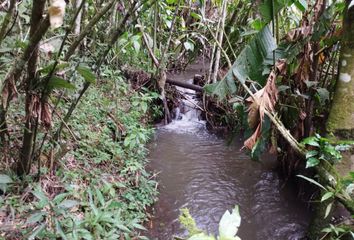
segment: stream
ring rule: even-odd
[[[193,91],[179,88],[182,93],[190,95],[194,102],[184,100],[187,110],[181,111],[180,120],[175,120],[169,125],[158,128],[154,141],[150,144],[149,168],[158,173],[159,189],[160,193],[158,202],[153,206],[153,218],[150,223],[148,236],[150,239],[167,240],[173,239],[173,236],[186,236],[185,230],[181,228],[178,219],[181,208],[188,208],[199,228],[211,234],[217,234],[219,221],[224,212],[232,209],[235,205],[239,205],[242,219],[238,234],[242,240],[295,240],[304,238],[310,215],[307,205],[299,201],[292,186],[283,184],[274,168],[276,163],[275,156],[264,157],[260,162],[252,161],[242,150],[242,140],[237,138],[230,145],[222,138],[208,132],[205,127],[205,122],[198,119],[198,112],[194,106],[199,101],[193,97]],[[188,80],[197,72],[197,67],[192,67],[185,73],[172,76],[177,80]]]

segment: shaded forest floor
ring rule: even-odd
[[[119,73],[112,78],[107,78],[98,86],[92,87],[85,96],[75,112],[71,121],[64,129],[60,145],[54,154],[51,150],[51,146],[45,146],[46,152],[41,157],[41,173],[39,181],[35,181],[39,166],[32,168],[31,174],[24,179],[20,180],[11,171],[11,162],[2,163],[1,169],[6,169],[6,174],[0,175],[2,193],[0,197],[0,237],[7,239],[51,239],[55,238],[68,239],[118,239],[123,236],[127,239],[144,239],[134,230],[145,229],[141,224],[147,217],[146,208],[153,204],[157,196],[156,183],[153,178],[145,169],[147,150],[144,146],[154,131],[148,123],[152,114],[159,115],[159,109],[150,108],[150,104],[158,95],[143,88],[135,92]],[[61,102],[55,114],[62,115]],[[25,117],[19,113],[19,118]],[[153,113],[150,109],[155,109]]]

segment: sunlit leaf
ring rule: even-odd
[[[308,9],[308,5],[306,0],[296,0],[298,1],[294,1],[294,5],[302,12],[304,12]]]
[[[302,175],[297,175],[297,176],[306,180],[310,182],[311,183],[316,185],[324,190],[326,190],[326,188],[316,181],[315,180]]]
[[[326,208],[324,218],[327,218],[332,208],[333,202],[329,204],[328,204]]]
[[[328,192],[324,194],[321,199],[321,202],[325,201],[330,198],[334,196],[334,193],[332,192]]]
[[[183,43],[186,50],[188,51],[192,51],[193,53],[194,49],[194,45],[191,41],[187,41]]]
[[[311,150],[311,151],[306,152],[306,159],[316,156],[318,153],[319,152],[315,150]]]
[[[315,136],[310,137],[306,138],[300,143],[308,145],[313,146],[319,147],[320,146],[318,142],[319,139]]]
[[[306,168],[308,168],[316,166],[320,163],[319,159],[318,159],[314,157],[311,157],[307,159],[306,164]]]
[[[220,238],[224,237],[225,238],[234,238],[237,233],[239,227],[241,223],[241,217],[239,213],[239,207],[237,206],[236,205],[231,214],[228,210],[227,210],[222,217],[219,224],[219,230]]]

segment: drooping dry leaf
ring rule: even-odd
[[[60,27],[63,24],[65,12],[66,3],[65,0],[51,0],[51,3],[49,8],[48,11],[50,18],[50,24],[53,29]]]
[[[275,68],[271,72],[268,78],[267,83],[264,88],[263,88],[258,91],[252,96],[245,100],[250,103],[248,110],[249,114],[248,115],[248,122],[251,128],[257,127],[255,131],[251,137],[244,142],[244,146],[248,148],[248,149],[252,149],[257,140],[261,136],[262,123],[264,118],[265,110],[272,112],[274,111],[274,107],[278,98],[278,91],[276,87],[275,82],[277,75],[283,74],[286,69],[286,61],[281,59],[277,61]]]
[[[40,117],[42,109],[40,102],[40,98],[36,95],[34,95],[34,94],[30,96],[30,100],[27,102],[26,111],[28,112],[27,116],[29,119],[27,120],[35,119],[38,117]],[[29,122],[33,122],[35,121],[31,121]]]
[[[14,81],[14,76],[12,75],[8,77],[7,77],[4,82],[4,87],[3,87],[1,95],[3,103],[4,108],[6,109],[7,107],[8,102],[9,102],[17,97],[18,92],[17,91],[16,85]]]
[[[252,136],[247,139],[244,143],[244,146],[250,150],[252,149],[255,144],[261,133],[261,124],[259,123],[255,131],[252,135]]]
[[[307,17],[308,16],[304,16],[301,21],[301,26],[297,28],[293,29],[288,32],[286,36],[286,40],[290,42],[294,42],[305,38],[311,35],[313,31],[313,27],[311,23],[309,21]]]
[[[253,102],[248,108],[248,119],[247,119],[250,129],[255,129],[259,123],[260,118],[259,111],[259,107],[257,103],[255,102]]]
[[[302,58],[301,58],[299,66],[296,73],[296,78],[300,85],[305,85],[304,83],[307,81],[309,81],[311,70],[312,72],[313,53],[311,43],[307,43],[304,47]]]
[[[42,104],[41,121],[42,123],[45,128],[48,129],[52,126],[52,112],[51,114],[49,103],[44,103]]]

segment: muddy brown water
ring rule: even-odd
[[[307,205],[298,200],[295,190],[291,186],[283,184],[274,168],[275,162],[274,157],[267,157],[258,162],[250,159],[244,152],[240,151],[242,144],[241,139],[236,139],[232,144],[227,144],[223,138],[213,135],[206,130],[203,122],[194,117],[183,116],[182,120],[176,120],[168,126],[158,129],[154,141],[150,144],[149,168],[158,173],[158,177],[160,196],[153,209],[154,217],[151,221],[148,235],[149,239],[168,240],[173,239],[173,236],[185,236],[186,232],[181,228],[178,218],[181,208],[188,208],[195,219],[198,227],[213,235],[217,234],[218,223],[225,210],[231,210],[235,205],[239,205],[242,219],[238,235],[243,240],[295,240],[304,238],[310,215]]]

